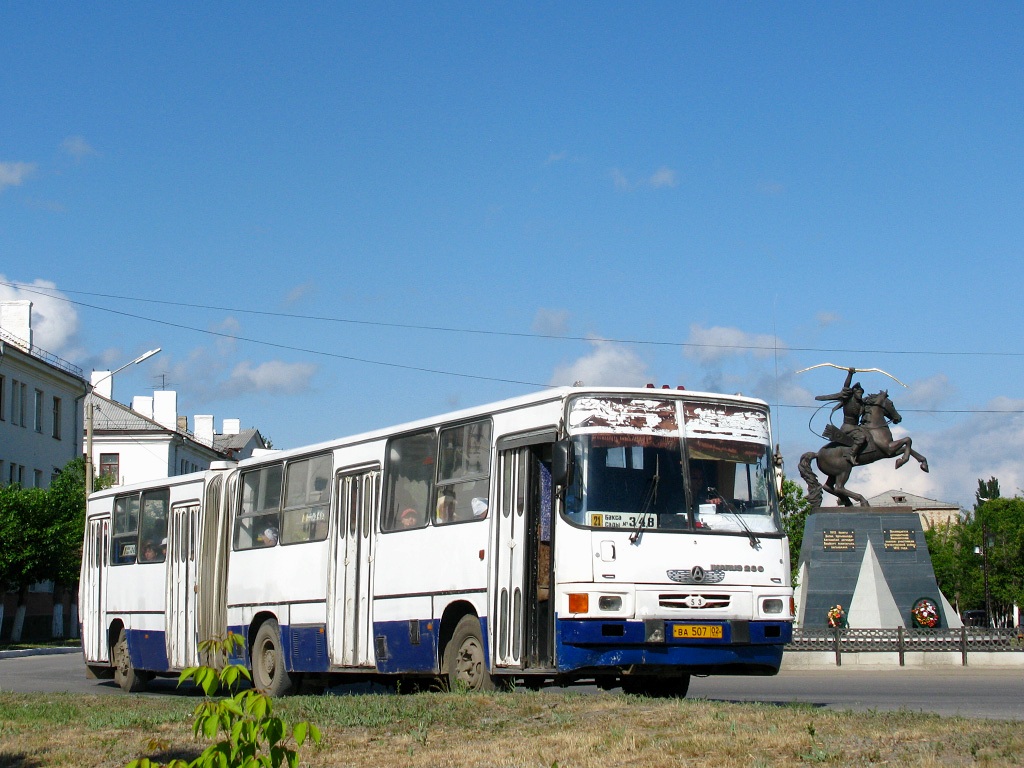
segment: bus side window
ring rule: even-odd
[[[135,563],[138,558],[138,539],[140,499],[138,493],[127,496],[122,496],[115,499],[113,512],[112,531],[111,564],[118,565]]]
[[[491,424],[488,419],[441,430],[438,468],[437,493],[434,502],[434,524],[444,524],[485,518],[487,513],[490,473]]]
[[[386,470],[387,501],[381,525],[382,532],[425,527],[428,518],[427,513],[433,494],[436,446],[436,436],[433,430],[397,437],[389,442]]]
[[[168,520],[169,493],[167,489],[143,492],[141,506],[141,518],[139,535],[140,547],[140,562],[164,562],[166,557]]]
[[[281,543],[288,544],[323,540],[327,537],[330,496],[331,456],[327,454],[288,463],[286,471],[284,510],[282,514]]]
[[[244,472],[241,479],[241,504],[235,524],[234,541],[234,548],[240,550],[275,546],[279,538],[280,526],[280,509],[282,497],[283,466],[279,463],[269,466]]]

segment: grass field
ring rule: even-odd
[[[942,717],[915,713],[839,713],[798,705],[786,706],[720,703],[697,699],[659,700],[620,695],[515,691],[495,694],[423,693],[409,695],[297,696],[278,701],[275,706],[291,723],[306,718],[324,730],[323,745],[302,750],[301,765],[416,768],[446,766],[610,767],[726,766],[884,765],[889,766],[1017,766],[1024,762],[1024,733],[1017,722]],[[141,755],[166,762],[174,756],[192,760],[206,744],[191,737],[191,713],[198,699],[179,696],[86,696],[66,694],[0,694],[0,768],[38,768],[42,766],[122,766]]]

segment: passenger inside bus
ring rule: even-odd
[[[276,545],[278,540],[278,530],[274,527],[268,527],[256,538],[262,546],[268,547]]]
[[[420,526],[419,515],[416,509],[410,507],[405,509],[400,514],[399,519],[400,529],[412,529]]]

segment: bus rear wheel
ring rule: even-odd
[[[659,676],[651,675],[623,676],[621,683],[622,690],[626,693],[656,698],[686,698],[690,681],[690,674],[668,676]]]
[[[120,688],[126,692],[139,692],[145,690],[148,678],[144,672],[136,669],[132,666],[127,640],[126,629],[121,627],[117,641],[113,648],[113,658],[114,664],[113,677]]]
[[[251,655],[254,686],[271,697],[284,696],[292,690],[292,679],[286,668],[281,642],[279,626],[276,620],[270,619],[263,623],[257,632]]]
[[[457,624],[454,633],[445,650],[445,666],[449,690],[488,691],[495,689],[495,683],[487,668],[483,642],[481,637],[480,622],[476,616],[466,614]]]

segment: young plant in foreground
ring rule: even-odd
[[[165,768],[277,768],[284,765],[294,768],[298,765],[298,751],[308,739],[318,746],[323,736],[317,726],[307,722],[296,723],[290,734],[296,748],[289,747],[288,725],[280,718],[273,715],[271,699],[261,691],[252,688],[234,692],[230,697],[213,699],[220,690],[235,691],[241,679],[251,680],[250,674],[244,666],[227,662],[235,651],[244,647],[244,638],[230,632],[225,639],[215,638],[202,642],[199,647],[202,658],[209,659],[214,666],[189,667],[181,672],[178,685],[190,680],[203,689],[206,698],[196,708],[193,718],[193,735],[213,739],[220,735],[220,740],[206,748],[191,764],[181,759],[173,759]],[[160,768],[161,764],[144,757],[128,764],[127,768]]]

